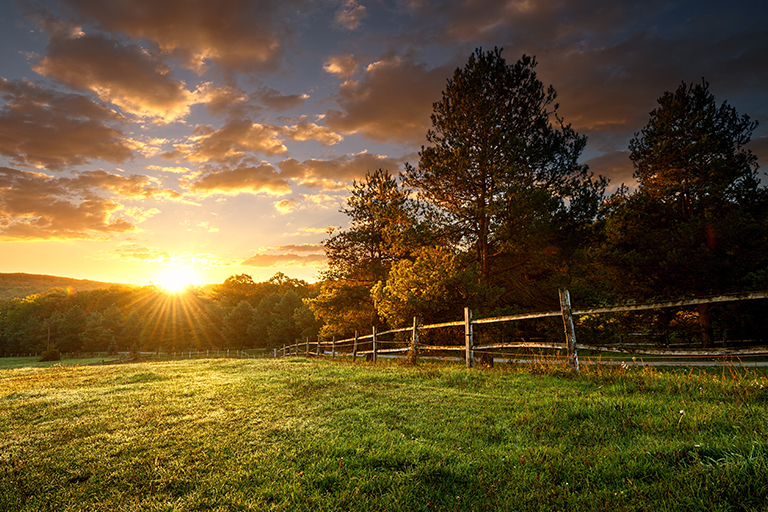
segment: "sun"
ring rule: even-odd
[[[174,267],[166,270],[158,276],[155,282],[158,285],[165,291],[169,293],[179,293],[184,291],[189,287],[199,284],[199,279],[197,275],[191,268],[185,267]]]

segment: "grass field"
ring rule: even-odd
[[[763,374],[741,370],[710,372],[591,367],[576,377],[558,368],[464,369],[458,366],[427,364],[414,367],[387,363],[376,366],[295,358],[279,360],[196,360],[97,366],[4,367],[0,372],[0,510],[103,511],[302,510],[650,510],[768,510],[768,380]]]

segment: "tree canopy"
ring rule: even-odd
[[[724,102],[718,106],[705,81],[700,84],[681,84],[675,92],[667,92],[658,100],[659,106],[651,112],[649,122],[629,143],[638,186],[633,193],[623,190],[609,202],[606,226],[606,256],[624,278],[615,280],[617,288],[639,299],[656,296],[677,297],[693,294],[697,296],[741,290],[748,274],[766,267],[768,204],[768,196],[758,180],[756,158],[744,146],[748,143],[756,124]],[[704,345],[711,345],[712,337],[708,306],[699,307],[699,319]]]
[[[423,200],[442,212],[443,228],[459,235],[457,248],[472,247],[485,285],[497,285],[505,291],[519,290],[521,282],[532,282],[562,267],[570,248],[564,245],[570,239],[565,233],[593,220],[603,195],[605,179],[593,179],[586,166],[577,162],[587,142],[558,116],[554,87],[545,88],[535,73],[536,60],[526,55],[513,65],[507,64],[498,48],[488,52],[477,49],[463,69],[457,69],[448,82],[441,101],[434,104],[433,127],[426,135],[430,145],[422,148],[417,166],[405,165],[405,184],[415,189]],[[518,301],[533,296],[528,289],[513,299]]]

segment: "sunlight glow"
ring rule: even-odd
[[[154,283],[158,285],[164,290],[169,293],[179,293],[185,291],[188,287],[201,284],[199,278],[192,268],[184,267],[174,267],[166,270],[155,279]]]

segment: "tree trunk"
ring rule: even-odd
[[[699,324],[702,340],[702,346],[705,348],[711,348],[713,345],[713,332],[711,320],[709,304],[698,304],[698,310]]]

